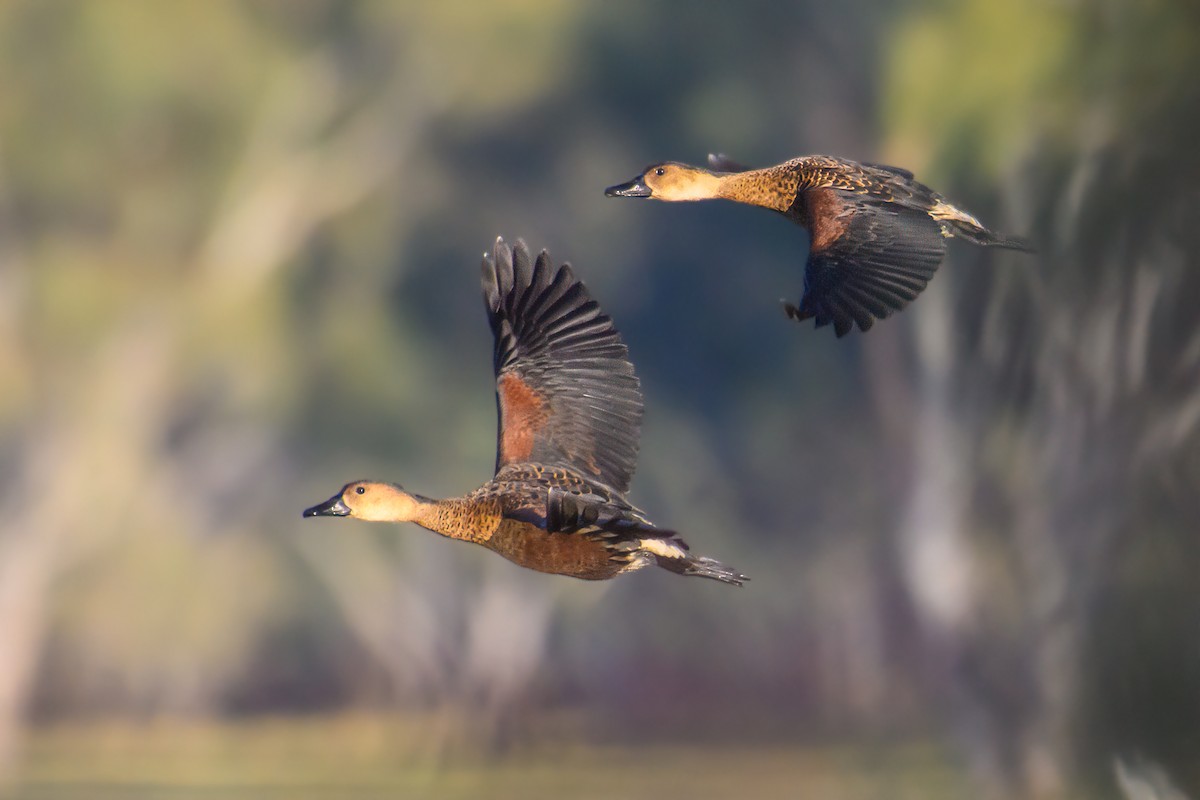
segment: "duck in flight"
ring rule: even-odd
[[[673,531],[660,529],[625,499],[636,464],[643,407],[639,381],[617,330],[567,264],[556,268],[545,250],[533,261],[523,241],[511,248],[499,239],[483,263],[483,294],[494,339],[494,362],[499,423],[495,477],[477,489],[457,498],[437,500],[411,493],[394,483],[365,480],[348,483],[328,500],[305,510],[303,516],[350,517],[369,521],[412,522],[442,535],[481,545],[526,568],[589,580],[603,580],[653,564],[680,575],[704,577],[740,586],[747,577],[712,559],[691,555],[687,544]]]
[[[947,238],[961,238],[978,245],[1032,251],[1025,241],[988,230],[977,219],[916,180],[911,172],[900,168],[824,156],[799,157],[772,167],[751,170],[721,155],[710,155],[708,169],[669,161],[651,165],[631,181],[607,188],[605,194],[612,197],[639,197],[670,201],[722,199],[773,209],[809,230],[810,248],[804,278],[804,292],[798,305],[783,303],[788,317],[800,321],[813,318],[817,327],[832,324],[837,337],[845,336],[855,324],[863,331],[907,305],[926,287],[944,257]]]

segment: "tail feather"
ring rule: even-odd
[[[556,533],[570,533],[588,530],[591,535],[607,541],[609,547],[620,553],[639,556],[638,566],[650,563],[650,558],[661,567],[679,575],[704,577],[741,587],[749,578],[736,570],[710,558],[695,556],[688,552],[688,544],[673,531],[657,528],[634,508],[613,502],[597,495],[578,495],[553,488],[548,491],[546,513],[546,530]]]
[[[941,224],[942,234],[947,237],[960,237],[980,246],[1005,248],[1028,252],[1036,252],[1031,244],[1023,238],[1001,234],[987,229],[979,220],[969,213],[935,196],[935,200],[932,205],[925,209],[929,216]]]
[[[980,225],[963,220],[951,219],[943,221],[953,229],[952,235],[962,238],[977,245],[988,247],[995,247],[1033,253],[1037,251],[1025,238],[1007,235],[992,231]]]
[[[680,575],[704,577],[737,586],[741,586],[750,579],[736,570],[714,559],[687,554],[681,557],[667,557],[655,556],[658,566]]]

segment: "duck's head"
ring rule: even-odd
[[[665,162],[651,165],[635,178],[625,183],[609,187],[604,191],[607,197],[644,197],[667,201],[688,201],[712,199],[718,196],[721,177],[708,170],[675,162]]]
[[[349,517],[369,521],[407,522],[415,520],[420,500],[396,484],[372,481],[356,481],[347,484],[329,500],[304,510],[303,517],[328,516]]]

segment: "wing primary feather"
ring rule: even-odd
[[[620,492],[626,491],[636,465],[642,410],[640,385],[617,329],[565,263],[556,269],[548,252],[542,250],[534,260],[522,240],[513,249],[498,239],[490,258],[484,259],[483,290],[495,341],[494,355],[499,419],[497,469],[521,461],[567,466]]]

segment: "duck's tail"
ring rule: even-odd
[[[687,550],[687,545],[679,538],[661,539],[641,539],[641,550],[652,553],[658,566],[680,575],[704,577],[737,586],[741,586],[750,579],[736,570],[714,559],[692,555]]]
[[[714,559],[692,555],[686,542],[673,531],[657,528],[638,510],[629,506],[612,502],[596,495],[577,495],[552,487],[547,495],[546,530],[553,533],[587,532],[601,540],[614,551],[618,552],[640,567],[652,563],[680,575],[704,577],[739,586],[750,578]]]
[[[1035,248],[1026,240],[1020,237],[1006,235],[987,229],[972,215],[939,199],[928,212],[930,216],[941,223],[944,235],[964,239],[976,245],[1016,250],[1024,252],[1036,252]]]
[[[1016,250],[1033,254],[1036,250],[1029,241],[1021,237],[1007,235],[992,231],[981,226],[972,226],[967,224],[950,222],[950,224],[954,229],[954,235],[981,246]]]

